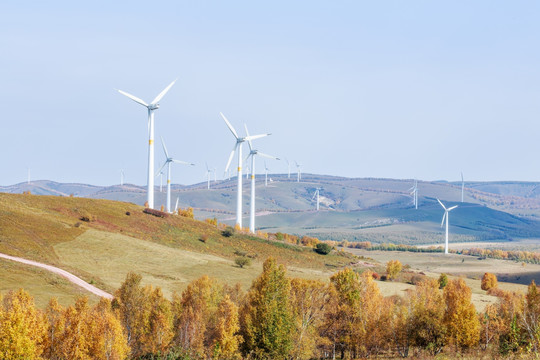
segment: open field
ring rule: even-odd
[[[56,297],[61,305],[72,305],[77,296],[88,296],[90,303],[97,303],[98,297],[89,293],[60,276],[51,273],[51,272],[31,266],[17,263],[9,260],[0,259],[0,294],[5,294],[7,291],[22,288],[32,294],[38,307],[43,308],[47,305],[48,301],[51,297]]]
[[[94,230],[89,230],[73,241],[58,244],[54,248],[59,257],[61,262],[72,268],[78,268],[84,272],[93,274],[109,287],[114,289],[119,287],[128,272],[132,271],[142,275],[144,283],[162,287],[168,297],[175,291],[179,293],[184,290],[188,283],[206,274],[232,286],[239,282],[246,291],[252,281],[262,270],[262,262],[258,260],[253,262],[252,266],[243,269],[236,266],[232,260],[208,254],[173,248],[123,235]],[[328,279],[333,271],[312,269],[300,267],[288,267],[289,276],[316,279]]]

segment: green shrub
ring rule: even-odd
[[[442,273],[439,278],[438,281],[440,290],[441,289],[443,289],[448,283],[448,278],[446,274],[444,273]]]
[[[239,266],[240,268],[244,268],[246,266],[250,266],[251,264],[251,259],[247,257],[243,256],[239,257],[238,256],[235,260],[235,264]]]
[[[229,237],[233,236],[235,232],[233,227],[229,226],[228,226],[222,231],[222,235],[225,237]]]
[[[325,243],[318,243],[315,247],[315,251],[320,254],[325,255],[329,254],[332,250],[332,247],[329,245]]]

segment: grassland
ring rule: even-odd
[[[232,284],[239,282],[246,288],[253,278],[260,273],[260,263],[271,255],[301,277],[327,278],[331,272],[350,263],[351,258],[334,254],[323,256],[316,253],[311,249],[240,234],[225,238],[216,226],[192,219],[178,216],[160,218],[142,213],[143,208],[133,204],[104,200],[64,197],[4,194],[0,194],[0,252],[42,262],[60,267],[107,291],[114,291],[125,277],[128,271],[141,272],[146,283],[161,285],[168,294],[174,291],[181,291],[188,282],[204,274],[210,275]],[[34,281],[35,296],[41,304],[54,292],[43,286],[48,280],[41,277],[28,277],[26,281],[21,283],[30,288],[29,282]],[[233,261],[239,251],[254,257],[253,265],[247,269],[240,269],[234,266]],[[0,275],[3,292],[20,282],[14,278],[8,281],[6,273]],[[64,287],[60,295],[66,298],[74,298],[80,290]],[[201,241],[203,234],[207,238],[205,242]],[[81,221],[84,217],[91,221]]]

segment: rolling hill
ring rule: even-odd
[[[465,203],[458,203],[461,197],[460,183],[452,183],[441,181],[419,181],[419,209],[414,211],[408,190],[412,184],[412,180],[364,178],[347,178],[334,176],[303,174],[301,183],[282,174],[273,174],[268,186],[264,187],[264,176],[257,176],[257,224],[260,229],[271,231],[280,231],[335,240],[368,240],[374,242],[391,242],[413,244],[439,243],[443,236],[439,226],[442,212],[435,199],[439,198],[449,204],[456,204],[460,207],[451,214],[451,242],[476,241],[507,241],[540,238],[540,199],[536,195],[540,183],[524,182],[466,182]],[[188,186],[173,185],[173,203],[178,196],[180,207],[193,207],[197,218],[202,219],[215,217],[224,222],[232,224],[234,218],[236,183],[234,178],[230,180],[212,182],[210,191],[204,182]],[[117,200],[142,205],[146,197],[144,187],[129,184],[103,187],[80,184],[63,184],[50,181],[36,181],[29,184],[23,183],[0,189],[5,192],[20,193],[27,190],[33,194],[70,195],[99,199]],[[313,193],[317,187],[321,187],[321,212],[314,213]],[[246,179],[244,185],[244,207],[249,210],[249,183]],[[165,204],[165,193],[156,188],[156,204]]]

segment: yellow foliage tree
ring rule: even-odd
[[[143,353],[156,354],[164,354],[166,351],[173,336],[172,325],[172,316],[170,303],[164,296],[160,287],[153,288],[149,286],[144,289],[148,297],[149,304],[148,325],[146,333],[144,334],[143,347]]]
[[[48,323],[44,354],[46,358],[51,359],[58,358],[59,354],[59,341],[64,331],[65,326],[64,309],[59,304],[56,298],[52,298],[49,302],[45,312],[47,323]]]
[[[15,292],[11,290],[3,300],[2,308],[0,306],[0,359],[40,359],[44,349],[46,338],[46,320],[43,314],[35,308],[33,298],[27,293],[21,289]]]
[[[322,320],[329,304],[330,296],[333,294],[330,289],[330,286],[320,281],[299,279],[292,279],[291,284],[291,300],[295,329],[293,336],[293,344],[292,357],[296,359],[309,359],[314,357],[317,347],[320,342],[319,329]]]
[[[498,284],[497,278],[494,274],[486,272],[483,276],[481,283],[481,289],[486,291],[493,288],[497,288]]]
[[[476,314],[476,310],[471,301],[471,289],[466,285],[465,280],[461,279],[451,280],[444,289],[444,296],[446,307],[444,321],[447,328],[447,338],[449,343],[461,348],[469,348],[478,345],[480,333],[480,325],[479,320]]]
[[[106,299],[102,298],[98,304],[88,314],[87,324],[90,328],[90,332],[89,336],[90,340],[89,354],[92,359],[101,360],[123,360],[129,355],[129,349],[127,342],[121,323],[112,310],[110,301]]]
[[[402,268],[402,263],[398,260],[391,260],[387,262],[386,267],[387,276],[389,280],[391,280],[395,279],[397,275],[401,272]]]
[[[229,295],[225,295],[219,304],[214,339],[213,349],[214,349],[212,358],[218,360],[229,360],[240,359],[241,357],[239,350],[239,346],[242,342],[242,337],[238,333],[240,329],[238,309],[237,305],[232,302]]]

